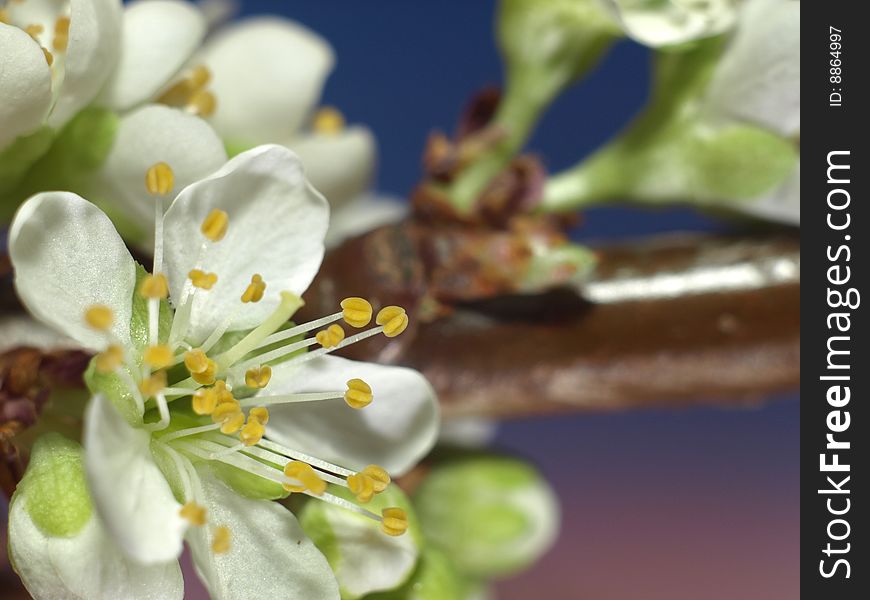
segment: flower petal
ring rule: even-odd
[[[333,210],[326,238],[326,248],[334,248],[345,240],[362,234],[382,226],[395,223],[406,217],[409,211],[408,203],[398,198],[373,193],[361,195]]]
[[[64,124],[79,111],[94,100],[110,74],[117,60],[121,33],[121,7],[117,0],[70,0],[70,26],[62,80],[54,107],[48,119],[50,125],[57,128]]]
[[[35,522],[31,512],[31,502],[38,502],[40,512],[52,503],[52,498],[39,498],[32,495],[62,489],[70,485],[70,477],[83,479],[80,447],[66,440],[58,448],[57,437],[49,441],[44,437],[39,440],[43,450],[50,444],[54,446],[53,465],[46,465],[44,452],[42,471],[54,470],[54,473],[42,473],[38,486],[29,485],[34,474],[31,467],[17,489],[9,507],[9,552],[17,572],[28,591],[34,598],[85,598],[97,600],[113,600],[121,598],[133,600],[157,598],[176,599],[183,598],[183,584],[181,571],[177,561],[148,566],[138,564],[129,559],[112,540],[93,511],[88,500],[78,507],[87,520],[66,535],[53,535]]]
[[[132,428],[103,396],[95,395],[85,411],[84,439],[86,472],[96,508],[106,528],[121,548],[131,557],[143,564],[156,564],[177,558],[181,552],[186,523],[179,514],[180,505],[175,499],[165,477],[157,466],[150,449],[151,436],[146,430]]]
[[[51,86],[51,74],[44,55],[40,47],[21,29],[0,23],[0,56],[4,57],[0,65],[0,148],[1,149],[8,145],[18,136],[32,132],[38,128],[47,114],[52,101]]]
[[[406,368],[354,361],[332,356],[326,356],[303,363],[298,368],[277,366],[274,370],[273,381],[259,395],[287,393],[344,390],[351,378],[360,378],[371,386],[375,400],[364,409],[354,410],[341,400],[312,403],[276,405],[270,408],[270,419],[267,431],[269,437],[290,447],[353,469],[361,469],[372,463],[380,465],[393,475],[397,476],[405,473],[432,448],[437,437],[438,427],[438,408],[435,393],[424,377],[416,371]]]
[[[204,38],[207,26],[203,14],[192,4],[178,0],[139,0],[126,5],[123,15],[121,44],[119,61],[102,94],[101,101],[113,109],[124,110],[154,97],[187,62]]]
[[[198,500],[207,510],[208,525],[189,530],[188,540],[198,572],[214,600],[258,600],[262,598],[308,598],[327,599],[339,597],[338,585],[324,556],[305,535],[293,514],[281,505],[271,501],[246,499],[234,492],[211,474],[206,466],[199,470],[204,498]],[[214,527],[225,526],[230,529],[230,550],[223,554],[216,554],[211,551],[210,544]]]
[[[142,235],[152,235],[154,227],[154,197],[148,194],[145,185],[145,174],[150,167],[159,162],[164,162],[171,166],[174,174],[174,189],[166,196],[172,199],[178,190],[212,173],[226,162],[226,154],[222,143],[213,130],[201,119],[179,110],[160,105],[147,105],[124,116],[120,121],[115,140],[99,174],[101,189],[99,193],[130,221]]]
[[[230,330],[253,328],[277,307],[280,301],[279,292],[286,290],[301,296],[319,268],[324,252],[323,242],[328,222],[328,206],[325,200],[305,179],[300,161],[292,151],[280,146],[259,146],[235,157],[216,173],[183,189],[167,212],[164,220],[165,262],[172,298],[177,302],[190,271],[194,267],[218,274],[218,281],[211,291],[196,295],[191,314],[190,340],[200,341],[231,316]],[[216,243],[209,242],[200,258],[200,252],[204,239],[199,230],[201,223],[214,208],[228,212],[229,226],[225,238]],[[255,272],[262,276],[267,286],[265,295],[260,302],[242,305],[240,298]]]
[[[287,144],[302,160],[308,180],[327,198],[334,210],[367,189],[371,181],[375,165],[376,151],[376,143],[374,137],[366,127],[354,126],[335,133],[320,134],[316,133],[300,137]]]
[[[15,288],[29,311],[38,319],[76,340],[87,349],[100,350],[107,346],[105,335],[88,327],[83,318],[85,310],[93,304],[102,304],[112,308],[115,317],[112,332],[122,343],[128,342],[132,297],[135,281],[134,261],[108,217],[95,206],[75,194],[67,192],[45,192],[32,197],[20,207],[9,231],[9,252],[15,271]]]
[[[712,0],[708,2],[684,2],[677,0],[608,0],[607,4],[613,9],[626,31],[627,35],[641,43],[653,47],[658,47],[679,44],[719,34],[732,27],[737,17],[737,8],[733,0]]]
[[[291,138],[300,128],[319,99],[325,80],[334,65],[334,53],[326,40],[301,25],[288,20],[268,17],[244,20],[220,30],[209,39],[198,59],[207,65],[213,76],[211,87],[217,98],[217,109],[210,120],[224,139],[233,143],[254,145],[269,142],[280,142]]]
[[[798,135],[800,128],[800,3],[781,0],[753,0],[746,6],[735,35],[717,67],[707,92],[708,109],[713,112],[754,123],[788,137]]]

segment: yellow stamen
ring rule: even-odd
[[[244,303],[259,302],[262,298],[266,289],[266,285],[260,274],[254,274],[251,279],[251,281],[242,295],[240,300]]]
[[[407,328],[409,320],[405,311],[402,307],[396,306],[389,306],[380,310],[376,317],[376,324],[384,326],[384,335],[391,338],[399,335]]]
[[[53,49],[56,51],[62,52],[66,50],[68,45],[68,38],[70,23],[70,17],[64,16],[56,20],[54,28]]]
[[[239,433],[239,438],[242,443],[247,446],[253,446],[260,442],[265,433],[265,426],[258,419],[249,417],[247,421]]]
[[[164,162],[158,162],[149,168],[146,173],[145,180],[146,188],[150,195],[166,196],[174,188],[174,173],[170,166]]]
[[[308,490],[317,495],[322,495],[326,490],[327,484],[319,477],[315,471],[309,464],[299,461],[291,461],[284,466],[284,474],[289,478],[294,479],[302,483],[302,486],[284,485],[285,490],[292,492],[299,492]]]
[[[407,516],[404,510],[400,508],[394,507],[392,508],[387,508],[382,511],[382,519],[381,528],[383,532],[391,536],[400,536],[407,530],[408,526]]]
[[[272,376],[272,370],[267,364],[262,366],[252,367],[246,371],[245,378],[245,382],[248,387],[259,389],[266,387]]]
[[[110,345],[102,352],[96,355],[95,362],[95,367],[98,372],[103,373],[109,373],[114,371],[123,363],[124,357],[124,351],[122,347],[117,345]]]
[[[372,480],[366,475],[362,473],[358,473],[347,477],[348,490],[355,495],[358,502],[362,503],[366,503],[370,502],[374,495],[374,485]]]
[[[327,329],[319,331],[315,336],[317,342],[326,348],[331,348],[337,346],[345,337],[345,333],[341,326],[337,324],[332,324]]]
[[[191,374],[195,374],[202,373],[210,367],[209,360],[206,354],[202,349],[197,348],[186,352],[184,356],[184,364],[185,366]]]
[[[192,69],[188,77],[191,86],[195,89],[200,89],[210,81],[211,77],[211,71],[204,65],[198,65]]]
[[[113,311],[109,307],[104,305],[97,304],[89,307],[85,312],[84,316],[86,324],[94,329],[103,331],[107,330],[113,325],[114,319]]]
[[[231,546],[231,531],[225,526],[220,526],[215,528],[213,535],[211,546],[212,551],[216,554],[223,554],[229,551]]]
[[[245,423],[245,417],[237,401],[233,400],[232,402],[228,402],[218,403],[211,415],[213,422],[221,424],[221,432],[227,435],[233,434],[239,431]]]
[[[250,410],[248,416],[249,419],[255,419],[265,426],[269,420],[269,413],[267,408],[263,407],[255,407]]]
[[[39,35],[44,32],[44,27],[39,24],[30,24],[25,27],[24,30],[29,36],[35,39]]]
[[[10,20],[7,9],[0,8],[0,23],[7,24],[9,24]]]
[[[349,297],[341,301],[340,305],[343,310],[343,318],[346,323],[356,328],[361,328],[367,326],[371,320],[373,312],[373,308],[367,300],[357,297]]]
[[[179,512],[180,516],[194,526],[202,526],[206,524],[206,508],[193,501],[189,501],[181,507]]]
[[[234,403],[238,404],[231,391],[227,387],[226,382],[222,380],[219,380],[214,383],[213,389],[217,396],[217,401],[218,405],[226,403]]]
[[[148,274],[142,281],[138,290],[140,296],[150,299],[164,299],[168,297],[169,290],[168,285],[168,281],[163,273]]]
[[[143,362],[151,367],[155,369],[161,369],[169,366],[173,360],[173,352],[169,346],[160,344],[162,345],[149,346],[143,353]]]
[[[211,415],[216,409],[218,402],[218,396],[214,389],[215,388],[204,388],[197,391],[192,398],[192,407],[195,413],[199,415]]]
[[[204,236],[213,242],[217,242],[223,239],[228,229],[228,215],[225,211],[218,209],[212,209],[203,222],[201,226],[201,231]]]
[[[372,480],[374,492],[377,494],[383,492],[391,482],[391,477],[384,468],[373,464],[368,466],[361,472]]]
[[[361,409],[369,405],[373,401],[373,396],[371,388],[367,383],[360,379],[352,379],[347,382],[348,388],[344,395],[344,399],[349,406],[355,409]]]
[[[52,65],[54,61],[54,57],[50,51],[47,48],[43,47],[41,48],[44,54],[47,63],[50,67]]]
[[[214,286],[218,279],[216,273],[205,272],[198,269],[194,269],[189,272],[188,276],[190,279],[193,286],[200,289],[209,290]]]
[[[240,411],[238,411],[225,419],[222,424],[220,430],[224,435],[231,435],[239,431],[244,426],[245,422],[244,414]]]
[[[215,112],[217,103],[214,94],[207,90],[196,90],[189,98],[186,105],[186,109],[193,114],[203,117],[211,116]]]
[[[140,390],[146,398],[149,397],[154,396],[167,387],[167,376],[165,371],[157,371],[149,377],[142,380],[139,384]]]
[[[335,134],[341,132],[345,126],[345,119],[341,112],[335,108],[330,106],[324,106],[317,111],[314,116],[312,122],[312,128],[316,133],[327,134]]]
[[[210,385],[215,383],[215,381],[217,370],[217,365],[214,360],[207,358],[207,367],[203,370],[197,373],[190,373],[195,382],[201,385]]]

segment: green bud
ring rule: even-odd
[[[452,460],[434,468],[413,497],[426,539],[449,556],[462,574],[470,577],[489,578],[514,573],[533,563],[550,547],[557,533],[559,518],[558,504],[550,487],[530,465],[515,459],[487,456]]]
[[[31,519],[43,534],[55,537],[73,537],[90,521],[93,508],[86,483],[83,465],[83,451],[79,445],[57,434],[46,434],[38,439],[34,445],[28,469],[15,491],[14,500],[26,498],[26,508]]]
[[[304,530],[327,559],[339,582],[342,598],[354,599],[370,593],[393,590],[403,585],[413,575],[422,546],[422,534],[410,501],[396,485],[390,485],[368,503],[360,506],[377,515],[385,508],[395,507],[403,509],[407,515],[409,526],[404,535],[393,537],[381,531],[379,523],[370,518],[344,508],[316,499],[309,499],[297,516]],[[329,493],[356,503],[354,496],[344,487],[330,486]]]

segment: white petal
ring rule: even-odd
[[[45,535],[32,521],[27,509],[27,495],[17,495],[9,506],[9,552],[18,574],[30,594],[38,600],[75,600],[79,599],[108,600],[127,599],[132,600],[179,599],[183,598],[183,583],[181,570],[177,561],[148,566],[141,565],[130,560],[112,540],[95,514],[74,537],[57,537]]]
[[[208,526],[190,529],[188,540],[198,572],[214,600],[259,600],[263,598],[312,599],[339,598],[338,585],[325,558],[307,537],[291,512],[275,502],[243,498],[212,476],[206,467],[200,470],[204,495],[200,502],[207,508]],[[216,556],[209,547],[213,529],[218,526],[227,526],[231,533],[230,551]]]
[[[800,222],[800,164],[798,163],[794,171],[784,183],[775,190],[759,199],[735,204],[731,202],[730,207],[739,209],[743,212],[766,219],[799,226]]]
[[[206,23],[203,14],[192,4],[178,0],[139,0],[126,5],[123,15],[121,48],[119,61],[101,97],[102,102],[114,109],[123,110],[154,97],[186,63],[193,53],[199,46],[206,33]]]
[[[145,430],[131,428],[104,397],[98,395],[93,397],[85,412],[84,440],[86,473],[97,511],[110,534],[127,554],[142,564],[157,564],[177,558],[181,552],[186,523],[179,514],[180,504],[176,501],[164,476],[155,462],[150,449],[151,435]]]
[[[0,23],[0,54],[3,58],[0,62],[0,139],[0,151],[20,135],[30,133],[38,128],[47,114],[52,100],[51,89],[51,74],[44,55],[40,47],[21,29]]]
[[[705,2],[696,2],[681,0],[607,0],[608,5],[612,8],[622,23],[628,36],[648,46],[657,47],[678,44],[719,34],[732,27],[737,17],[737,6],[733,0],[712,0]]]
[[[326,40],[299,24],[280,18],[256,18],[235,23],[219,31],[209,39],[198,59],[204,62],[212,72],[211,88],[217,97],[217,109],[211,120],[223,139],[235,143],[252,145],[269,142],[282,142],[298,131],[319,99],[325,80],[334,65],[333,51]]]
[[[800,2],[781,0],[754,0],[749,3],[741,17],[737,31],[716,69],[707,94],[708,109],[712,112],[751,122],[770,129],[785,136],[798,135],[800,127]]]
[[[324,198],[307,183],[297,156],[283,146],[259,146],[235,157],[216,173],[182,190],[167,212],[165,218],[165,261],[172,299],[178,300],[190,269],[197,267],[217,274],[218,282],[210,292],[197,294],[191,314],[190,338],[199,342],[228,318],[232,318],[229,330],[253,328],[279,305],[281,290],[301,295],[311,282],[319,267],[324,253],[323,241],[328,221],[328,206]],[[229,227],[225,238],[217,243],[208,242],[203,257],[199,257],[204,238],[200,232],[200,225],[213,208],[224,210],[229,214]],[[255,273],[261,274],[267,286],[265,295],[259,303],[242,304],[240,298]]]
[[[167,198],[173,198],[177,191],[210,174],[226,162],[226,154],[222,142],[205,121],[180,110],[160,105],[147,105],[124,116],[120,121],[115,140],[100,172],[101,195],[116,208],[144,234],[152,234],[154,226],[154,197],[149,195],[145,187],[144,178],[148,168],[159,162],[166,162],[173,169],[175,186]]]
[[[273,382],[258,395],[286,393],[345,390],[349,379],[360,378],[371,386],[375,398],[370,405],[360,410],[351,409],[343,400],[309,403],[276,405],[270,408],[269,437],[292,448],[353,469],[360,469],[369,464],[378,464],[395,476],[405,473],[431,449],[437,437],[438,427],[438,407],[434,391],[422,375],[411,369],[353,361],[330,355],[304,363],[297,369],[275,367]]]
[[[91,305],[102,304],[112,308],[115,318],[112,333],[123,343],[128,342],[133,290],[135,283],[135,267],[129,252],[108,217],[95,206],[75,194],[67,192],[45,192],[32,197],[19,208],[9,232],[9,252],[15,271],[15,288],[27,308],[36,318],[78,341],[84,347],[95,350],[103,349],[107,343],[104,335],[89,328],[84,321],[84,312]]]
[[[54,349],[72,349],[80,347],[74,340],[61,334],[55,329],[48,327],[24,314],[0,316],[0,352],[17,347],[33,347],[47,350]]]
[[[117,0],[70,0],[70,25],[67,50],[65,54],[63,78],[54,107],[47,120],[52,127],[60,127],[95,98],[106,81],[116,63],[119,49],[121,28],[121,6]]]
[[[376,143],[374,137],[366,127],[354,126],[332,134],[310,134],[296,139],[287,144],[302,160],[307,177],[315,187],[326,197],[333,209],[338,208],[367,189],[372,179],[376,156]]]
[[[382,226],[398,222],[407,216],[409,209],[407,202],[398,198],[376,194],[364,194],[333,210],[326,238],[326,245],[328,249],[336,247],[345,240],[362,234]]]

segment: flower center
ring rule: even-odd
[[[143,425],[163,448],[183,459],[222,463],[281,486],[290,493],[302,493],[347,508],[381,523],[382,530],[389,535],[402,535],[408,523],[400,509],[389,508],[379,515],[361,507],[390,484],[390,474],[375,464],[357,472],[274,442],[268,438],[269,408],[275,405],[344,400],[350,410],[361,410],[373,402],[375,394],[370,385],[358,377],[349,379],[344,389],[304,393],[268,393],[274,365],[289,369],[375,335],[395,336],[407,329],[408,317],[403,308],[389,305],[375,314],[371,303],[360,297],[345,298],[336,313],[302,324],[292,325],[287,322],[305,302],[292,292],[279,291],[279,306],[258,325],[232,344],[225,341],[224,337],[235,315],[230,315],[198,345],[192,345],[187,337],[195,295],[208,294],[221,275],[200,269],[211,245],[221,243],[231,223],[227,212],[214,209],[199,226],[203,239],[197,267],[191,270],[172,317],[167,339],[160,339],[161,303],[165,315],[170,292],[166,276],[162,273],[163,249],[163,198],[173,189],[173,172],[164,162],[150,168],[145,177],[146,188],[155,198],[155,252],[152,272],[141,279],[136,293],[148,303],[148,344],[142,351],[122,345],[111,333],[114,317],[110,308],[97,304],[86,309],[84,322],[105,335],[107,348],[95,357],[95,368],[101,372],[117,374],[126,384],[143,416]],[[247,287],[240,291],[241,308],[262,301],[269,286],[260,274],[253,274]],[[194,525],[205,523],[193,482],[181,515]],[[328,483],[345,487],[356,497],[356,503],[326,492]],[[229,533],[213,532],[213,551],[229,549]],[[339,322],[363,331],[347,337]],[[368,328],[374,315],[375,326]]]
[[[32,20],[33,13],[43,17],[39,12],[30,11],[23,7],[25,0],[12,0],[0,8],[0,22],[9,25],[19,28],[29,35],[40,47],[51,70],[53,82],[61,76],[63,63],[69,40],[70,19],[69,14],[69,3],[65,3],[63,7],[51,18],[46,16],[42,19]]]

